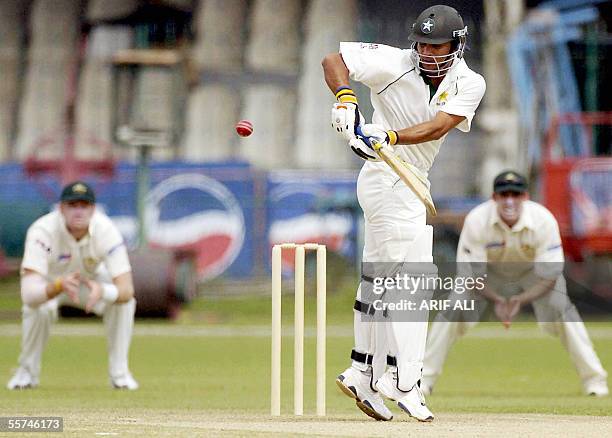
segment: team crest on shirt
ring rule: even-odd
[[[97,264],[97,260],[91,257],[86,257],[85,259],[84,257],[83,264],[84,266],[87,271],[92,272],[94,271],[98,263]]]
[[[526,257],[530,259],[533,259],[535,256],[535,249],[533,246],[526,244],[522,244],[521,246],[521,250]]]
[[[439,96],[437,100],[437,106],[443,106],[447,103],[448,97],[448,93],[447,91],[443,91]]]

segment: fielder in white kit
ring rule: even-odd
[[[85,182],[75,182],[63,188],[59,209],[39,218],[28,229],[21,269],[21,295],[23,303],[22,342],[18,369],[7,385],[10,390],[36,387],[39,383],[42,354],[49,336],[52,323],[57,317],[58,305],[68,303],[102,316],[108,337],[109,368],[110,382],[113,388],[134,390],[139,387],[128,369],[128,353],[132,335],[136,303],[128,254],[122,236],[109,217],[96,209],[94,191]]]
[[[411,49],[400,49],[379,44],[348,42],[340,43],[340,52],[327,55],[322,62],[327,85],[335,94],[338,101],[332,110],[332,126],[349,141],[350,148],[365,161],[357,182],[357,195],[365,217],[364,262],[425,262],[432,263],[433,228],[426,225],[426,210],[424,205],[386,163],[380,161],[370,145],[370,139],[391,145],[399,157],[415,166],[425,178],[448,132],[454,127],[468,133],[472,119],[485,91],[485,81],[480,75],[469,69],[463,58],[467,29],[457,11],[449,6],[437,5],[424,10],[417,19],[409,38],[413,43]],[[354,322],[355,346],[351,354],[352,366],[338,376],[337,383],[345,394],[356,400],[357,406],[366,414],[378,420],[392,420],[392,413],[385,405],[379,393],[396,402],[402,410],[420,421],[432,421],[434,416],[427,407],[419,387],[427,330],[427,321],[415,322],[394,321],[386,324],[384,337],[378,332],[383,324],[365,321],[362,316],[372,313],[372,303],[363,302],[361,285],[369,279],[363,276],[356,298]],[[366,124],[359,111],[357,99],[349,84],[349,79],[368,85],[374,111],[372,124]]]
[[[441,372],[448,353],[454,342],[470,328],[477,324],[488,303],[494,304],[494,312],[507,328],[522,306],[531,304],[542,329],[559,338],[569,354],[582,382],[585,394],[596,396],[608,396],[607,375],[594,349],[582,319],[568,297],[563,272],[564,256],[557,220],[545,207],[528,199],[526,178],[514,171],[504,171],[495,178],[493,198],[475,208],[467,215],[461,234],[457,251],[457,271],[467,276],[486,266],[487,281],[484,290],[472,294],[472,298],[481,300],[476,315],[462,315],[460,311],[452,315],[439,314],[432,325],[427,343],[422,384],[422,390],[429,395]],[[455,294],[454,299],[467,299],[466,294]]]

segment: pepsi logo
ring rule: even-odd
[[[177,175],[164,180],[152,189],[147,198],[146,221],[149,243],[166,248],[195,251],[196,255],[196,263],[199,279],[206,280],[216,277],[225,271],[237,257],[243,245],[245,236],[245,223],[243,211],[237,199],[227,187],[206,175],[192,173]]]
[[[313,211],[313,208],[321,198],[328,194],[329,189],[322,184],[312,183],[293,183],[292,182],[277,185],[270,193],[271,206],[270,211],[269,243],[270,247],[276,244],[289,242],[298,243],[314,242],[326,245],[329,251],[341,252],[345,246],[351,232],[352,220],[349,215],[336,212],[323,212]],[[293,270],[294,250],[284,250],[282,254],[283,270]]]

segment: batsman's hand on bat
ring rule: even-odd
[[[349,141],[355,138],[355,130],[357,126],[362,125],[365,121],[356,104],[348,103],[334,103],[331,116],[332,118],[332,127],[344,138]]]
[[[353,152],[362,159],[368,161],[373,161],[375,162],[382,161],[378,156],[371,146],[367,145],[361,138],[354,138],[349,141],[348,145]]]
[[[351,88],[347,87],[339,87],[335,94],[338,102],[333,105],[331,113],[331,118],[332,128],[336,130],[342,137],[349,141],[356,137],[356,131],[357,127],[364,124],[365,120],[359,109],[356,96]]]
[[[86,313],[90,313],[98,302],[102,298],[103,292],[102,286],[98,282],[88,279],[87,278],[84,282],[90,290],[85,308]]]
[[[372,143],[373,141],[384,146],[394,145],[397,144],[398,138],[398,133],[393,130],[385,130],[381,125],[375,124],[365,124],[357,128],[357,139],[361,140],[369,147],[374,150]]]
[[[373,146],[372,141],[385,145],[395,144],[397,141],[397,133],[394,131],[385,131],[382,126],[375,124],[364,124],[356,127],[356,136],[354,140],[349,141],[349,146],[353,151],[357,155],[361,158],[368,161],[381,161]]]

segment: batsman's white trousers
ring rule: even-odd
[[[559,338],[568,352],[581,380],[584,386],[593,380],[606,380],[607,375],[595,351],[583,322],[577,310],[567,296],[565,279],[561,276],[557,281],[554,289],[548,294],[532,302],[533,308],[540,327],[544,331]],[[432,388],[442,371],[447,355],[455,341],[478,323],[473,316],[467,321],[450,322],[440,313],[432,324],[427,344],[423,376],[426,384]],[[456,299],[463,300],[467,298],[464,294],[455,294],[448,299]],[[484,311],[486,305],[478,306]]]
[[[36,307],[23,305],[22,310],[22,339],[21,352],[18,365],[28,371],[36,383],[39,381],[42,354],[48,340],[52,324],[57,318],[59,306],[69,301],[65,294],[61,295]],[[136,302],[133,298],[128,302],[111,304],[100,302],[95,306],[94,311],[97,315],[102,316],[106,331],[108,343],[109,365],[109,373],[111,378],[117,378],[129,373],[128,360],[128,354],[133,330]]]
[[[363,262],[432,262],[432,228],[426,225],[426,210],[424,205],[404,183],[394,174],[380,171],[379,167],[366,162],[361,171],[357,183],[358,199],[364,213],[365,225],[365,233],[363,255]],[[355,351],[373,355],[373,383],[386,371],[387,354],[396,357],[400,379],[399,388],[408,392],[421,377],[428,322],[373,322],[363,321],[362,313],[354,311]],[[368,366],[355,360],[352,366],[363,370]],[[357,291],[357,300],[362,301],[361,286]]]

